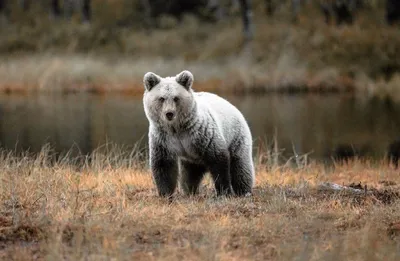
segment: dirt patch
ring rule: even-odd
[[[9,226],[7,227],[2,227],[0,231],[0,244],[4,243],[27,242],[36,242],[45,238],[47,236],[46,235],[43,229],[39,227],[31,225],[24,224],[14,227]]]
[[[4,216],[0,216],[0,230],[4,229],[5,228],[10,227],[12,225],[12,221],[11,218],[6,217]]]
[[[385,186],[381,187],[375,187],[363,185],[360,183],[351,183],[347,185],[342,185],[331,183],[323,183],[315,188],[311,188],[307,194],[293,189],[287,189],[285,195],[289,198],[300,200],[313,198],[320,201],[323,200],[327,201],[332,200],[339,201],[343,204],[349,204],[353,206],[360,206],[381,204],[382,205],[390,205],[400,198],[400,191],[398,187]],[[393,182],[385,182],[388,184],[396,184]]]
[[[176,228],[172,229],[160,228],[147,228],[149,229],[141,230],[136,232],[129,238],[132,243],[130,247],[134,252],[148,251],[150,250],[157,251],[161,246],[166,245],[172,245],[178,247],[184,247],[190,244],[194,244],[203,240],[205,236],[202,233],[185,228]]]
[[[370,200],[375,203],[383,204],[386,205],[391,204],[400,198],[399,188],[394,187],[390,187],[396,185],[396,183],[391,181],[383,181],[379,183],[385,186],[382,188],[369,187],[365,185],[363,187],[360,182],[359,184],[353,183],[349,184],[348,187],[364,192],[360,194],[356,193],[357,197],[360,203]]]
[[[62,230],[62,242],[70,246],[72,245],[72,242],[74,238],[78,233],[84,235],[86,231],[85,227],[82,225],[77,225],[67,224]]]
[[[13,227],[11,220],[5,220],[3,217],[0,221],[1,222],[0,231],[0,259],[5,260],[38,260],[41,255],[40,242],[46,239],[46,233],[44,229],[36,226],[25,224]]]

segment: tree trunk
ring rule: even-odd
[[[91,0],[83,0],[82,13],[84,22],[89,22],[91,19]]]
[[[253,37],[254,32],[253,25],[253,15],[252,11],[251,0],[240,0],[241,12],[242,12],[243,28],[244,37],[246,41],[250,41]]]
[[[50,11],[52,16],[55,17],[60,17],[61,13],[61,9],[60,5],[59,0],[51,0],[51,6]]]

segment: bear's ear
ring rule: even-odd
[[[156,74],[152,72],[148,72],[144,75],[143,84],[144,82],[144,87],[149,91],[155,86],[160,83],[161,79],[161,77]]]
[[[183,86],[184,87],[188,90],[191,89],[194,79],[194,78],[191,72],[186,70],[183,71],[177,75],[176,76],[176,82]]]

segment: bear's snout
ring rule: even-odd
[[[167,120],[171,121],[174,117],[174,113],[172,112],[167,112],[166,115]]]

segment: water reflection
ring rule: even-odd
[[[278,146],[287,157],[293,155],[293,151],[299,154],[311,153],[310,157],[320,159],[330,156],[340,144],[348,144],[367,155],[379,157],[383,156],[390,142],[400,137],[400,105],[376,100],[369,101],[357,100],[349,95],[269,95],[256,97],[226,97],[242,111],[249,123],[257,146],[262,141],[272,142],[275,131],[277,135]],[[148,123],[145,117],[141,97],[105,96],[93,96],[86,94],[54,96],[39,95],[35,96],[0,96],[0,145],[5,149],[39,151],[45,143],[49,143],[59,152],[68,151],[75,144],[81,153],[89,153],[94,149],[107,142],[123,145],[128,148],[141,140],[142,147],[147,144],[147,133]]]

